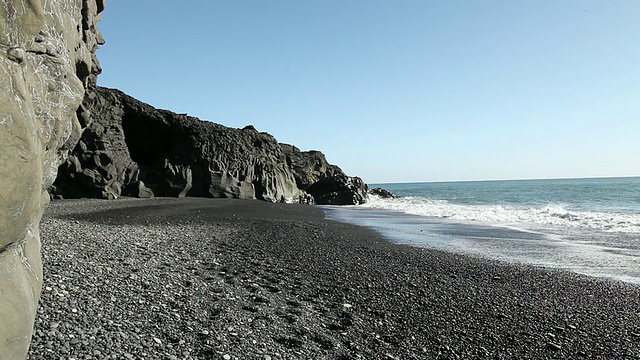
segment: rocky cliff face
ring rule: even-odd
[[[258,199],[277,202],[316,202],[322,204],[353,204],[363,202],[366,197],[366,185],[359,179],[346,176],[338,167],[329,164],[320,152],[301,152],[292,146],[278,143],[274,137],[249,126],[242,129],[234,129],[188,116],[154,108],[114,89],[98,88],[90,111],[93,115],[93,121],[83,133],[80,141],[67,160],[59,169],[59,176],[51,189],[52,195],[66,198],[91,197],[110,199],[123,195],[140,197],[159,196],[180,197],[184,196]]]
[[[287,144],[280,144],[287,157],[287,160],[293,172],[298,188],[310,194],[314,199],[316,204],[323,205],[352,205],[365,203],[367,199],[367,185],[358,177],[349,177],[337,166],[328,163],[323,153],[316,151],[311,151],[303,152],[294,146]]]
[[[0,359],[25,359],[31,335],[42,279],[38,226],[43,207],[48,201],[47,189],[55,179],[57,168],[80,137],[82,125],[91,121],[86,109],[90,105],[96,77],[100,70],[94,51],[103,40],[95,25],[104,6],[103,0],[4,0],[0,6],[0,81],[3,90],[0,94],[0,188],[0,302]]]

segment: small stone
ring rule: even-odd
[[[202,335],[209,335],[209,331],[207,330],[203,330],[199,333]]]
[[[231,358],[232,357],[228,354],[224,354],[223,357],[224,360],[230,360]]]
[[[162,344],[162,342],[159,338],[155,337],[153,339],[156,343],[161,344]]]
[[[561,346],[557,344],[548,342],[547,345],[546,345],[549,350],[557,351],[561,349]]]
[[[18,63],[21,64],[23,63],[26,55],[24,49],[17,47],[16,48],[12,48],[7,51],[7,55],[9,59]]]
[[[343,307],[348,309],[353,307],[353,305],[351,304],[345,303],[344,302]]]
[[[264,360],[272,360],[271,356],[269,355],[265,355],[264,358]]]

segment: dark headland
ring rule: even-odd
[[[41,224],[45,268],[44,285],[29,359],[520,359],[640,359],[640,287],[546,269],[512,265],[437,251],[393,244],[367,229],[324,219],[322,209],[308,205],[276,204],[262,201],[190,198],[180,199],[160,198],[145,200],[122,198],[114,201],[78,200],[54,201],[47,209]]]

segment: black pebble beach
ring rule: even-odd
[[[223,199],[77,200],[54,201],[47,209],[41,223],[44,269],[44,283],[29,359],[583,359],[640,359],[640,287],[566,272],[509,264],[433,250],[393,244],[368,229],[324,219],[324,211],[318,207]]]

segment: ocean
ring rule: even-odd
[[[565,270],[587,275],[640,284],[640,177],[627,178],[606,178],[416,183],[372,184],[369,187],[382,187],[398,195],[399,199],[384,199],[372,196],[367,204],[355,206],[325,206],[329,218],[372,228],[394,242],[467,254],[487,258]]]

